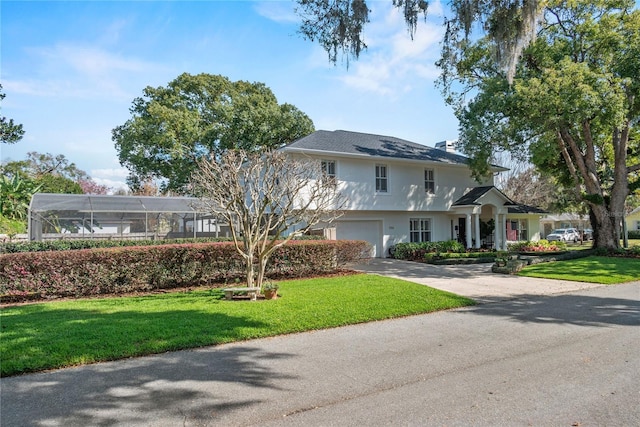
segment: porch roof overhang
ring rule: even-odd
[[[494,186],[479,186],[471,189],[452,204],[452,209],[459,211],[471,211],[476,214],[482,206],[488,204],[496,206],[501,214],[514,214],[537,215],[547,214],[547,212],[539,208],[523,204],[519,204],[515,202]]]
[[[480,207],[485,204],[492,204],[499,208],[514,206],[518,205],[494,186],[479,186],[471,189],[452,204],[452,208],[475,208]],[[486,203],[490,197],[490,196],[494,198],[494,202],[490,203]],[[498,200],[498,204],[494,203],[496,198]]]

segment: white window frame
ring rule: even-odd
[[[321,162],[321,167],[323,174],[327,177],[332,178],[336,178],[336,160],[322,159]],[[333,169],[332,171],[330,170]]]
[[[529,240],[528,232],[529,224],[529,220],[520,218],[522,219],[510,219],[510,227],[512,231],[516,231],[516,241],[525,241]],[[514,223],[516,226],[515,230],[513,227]]]
[[[335,160],[323,159],[321,161],[321,168],[324,179],[331,183],[335,185],[337,181],[337,163]]]
[[[410,242],[414,243],[428,242],[432,241],[431,218],[409,218],[409,238]]]
[[[430,195],[435,194],[435,170],[432,168],[425,168],[424,171],[424,177],[425,193]]]
[[[389,167],[385,164],[375,164],[375,189],[376,193],[389,193]]]

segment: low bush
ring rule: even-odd
[[[567,247],[565,242],[559,241],[550,242],[546,239],[542,239],[538,241],[527,241],[519,242],[508,244],[508,250],[511,252],[556,252],[566,250]]]
[[[433,260],[444,259],[465,259],[463,258],[475,259],[482,258],[493,259],[506,253],[507,252],[487,251],[482,252],[476,252],[454,253],[429,253],[425,255],[424,260],[428,262]]]
[[[392,258],[414,261],[420,261],[424,260],[425,256],[430,253],[462,253],[466,252],[465,246],[454,240],[447,241],[412,243],[401,243],[394,245],[391,251]]]
[[[629,230],[628,233],[628,238],[631,239],[640,239],[640,230]]]
[[[231,242],[184,244],[37,252],[28,252],[0,255],[0,295],[4,299],[67,297],[75,297],[104,294],[115,294],[208,284],[223,283],[243,279],[244,269],[243,260]],[[267,269],[267,276],[272,278],[303,277],[332,272],[350,262],[357,261],[369,249],[369,243],[360,241],[311,241],[292,242],[282,247],[273,254]]]
[[[26,242],[11,242],[0,245],[0,253],[40,252],[45,251],[76,250],[82,249],[124,247],[139,246],[149,246],[173,244],[198,243],[225,242],[231,240],[230,238],[222,237],[220,238],[188,238],[165,240],[155,240],[151,239],[145,240],[106,240],[90,239],[68,240],[63,239],[59,240]]]
[[[636,258],[640,258],[640,245],[634,245],[633,247],[627,248],[610,249],[602,248],[596,248],[593,253],[598,256],[624,257]]]

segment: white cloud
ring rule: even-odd
[[[431,21],[425,22],[421,19],[412,40],[400,11],[389,4],[376,2],[371,13],[372,22],[366,27],[364,36],[369,48],[361,54],[359,59],[350,62],[350,67],[339,79],[347,86],[363,91],[372,92],[387,96],[406,92],[426,81],[433,82],[437,77],[439,72],[435,65],[440,53],[439,45],[444,29]],[[434,9],[430,9],[429,16],[441,9],[436,2]]]
[[[114,178],[126,178],[130,172],[126,169],[122,168],[107,168],[105,169],[92,169],[90,174],[93,178],[98,177],[107,179]]]
[[[127,169],[121,168],[107,168],[105,169],[92,169],[89,175],[90,175],[93,181],[100,185],[104,185],[110,189],[110,194],[112,194],[119,190],[127,190],[128,188],[125,180],[129,173]]]
[[[126,182],[122,181],[112,180],[92,177],[92,179],[96,184],[104,186],[108,188],[108,194],[115,194],[118,190],[122,190],[127,191],[128,189]]]
[[[60,43],[50,47],[32,48],[27,51],[33,57],[33,67],[38,75],[46,76],[44,78],[16,79],[10,79],[6,81],[7,86],[14,92],[23,94],[52,97],[91,98],[95,97],[113,99],[132,99],[132,95],[126,87],[132,80],[132,76],[146,77],[150,73],[165,69],[166,67],[136,58],[123,56],[95,46]]]
[[[299,24],[301,21],[300,17],[294,11],[294,2],[272,1],[260,1],[255,4],[254,9],[258,14],[270,20],[280,23],[294,23]]]

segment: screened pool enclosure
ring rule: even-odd
[[[115,196],[108,195],[62,194],[36,193],[32,198],[29,209],[29,219],[28,228],[29,240],[36,241],[58,239],[161,239],[207,237],[222,237],[228,235],[228,228],[219,223],[216,218],[202,211],[199,199],[187,197]]]

